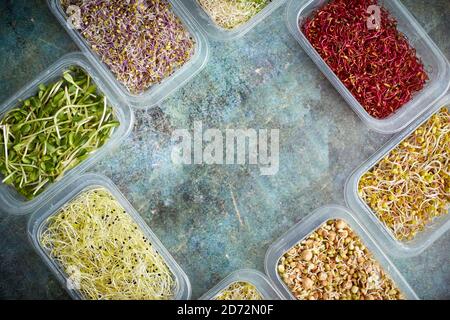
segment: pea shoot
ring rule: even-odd
[[[3,183],[13,186],[17,191],[27,199],[31,200],[44,191],[49,184],[62,178],[67,171],[77,166],[105,144],[111,136],[114,130],[119,124],[106,97],[97,92],[97,87],[92,81],[91,77],[79,67],[73,67],[63,73],[62,79],[48,85],[43,84],[39,85],[37,94],[20,103],[4,115],[0,121],[0,176]]]

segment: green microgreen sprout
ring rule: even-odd
[[[37,94],[28,98],[4,114],[0,122],[0,175],[3,183],[13,186],[20,194],[31,200],[45,190],[50,183],[60,180],[67,171],[77,166],[105,144],[119,125],[115,115],[105,96],[97,92],[97,86],[93,84],[90,76],[80,68],[73,67],[63,73],[62,79],[47,85],[39,84]]]

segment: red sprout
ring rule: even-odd
[[[377,0],[333,0],[316,12],[301,25],[301,30],[315,49],[342,82],[370,115],[379,119],[385,119],[411,100],[414,94],[423,89],[429,78],[421,61],[418,57],[415,49],[411,47],[405,35],[398,30],[396,21],[385,8],[379,5],[381,16],[381,23],[379,29],[369,29],[367,23],[369,16],[367,9],[372,5],[378,5]]]

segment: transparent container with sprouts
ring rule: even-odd
[[[200,300],[280,300],[281,297],[279,293],[270,283],[265,275],[255,270],[247,269],[242,269],[232,273],[226,277],[210,290],[201,297]]]
[[[230,40],[242,37],[279,7],[284,4],[285,0],[252,0],[248,1],[220,0],[186,0],[185,5],[203,29],[211,39],[221,41]]]
[[[450,85],[450,69],[448,60],[412,15],[399,0],[378,0],[378,7],[382,6],[390,17],[396,20],[396,29],[402,34],[406,36],[405,41],[410,45],[410,51],[415,52],[417,57],[421,60],[425,72],[428,78],[422,89],[413,93],[406,103],[402,104],[400,108],[383,117],[376,117],[368,112],[363,105],[348,88],[350,84],[354,85],[358,79],[353,75],[348,75],[350,79],[346,86],[312,44],[302,29],[303,24],[313,17],[315,12],[333,1],[323,0],[292,0],[287,4],[286,13],[286,22],[291,33],[314,62],[360,118],[368,127],[380,133],[389,134],[401,131],[418,118],[427,112],[437,100],[444,96]],[[386,97],[395,93],[395,88],[385,83],[378,83],[381,87],[387,86]],[[383,52],[373,54],[383,58]],[[385,65],[380,65],[381,70],[386,70]],[[365,72],[367,73],[371,66],[367,66]],[[369,98],[373,101],[380,96]],[[343,53],[338,56],[345,58]],[[326,48],[329,53],[332,48]],[[362,87],[357,87],[359,93]],[[386,22],[382,20],[381,24]]]
[[[150,108],[160,103],[198,74],[206,64],[209,56],[209,47],[206,37],[200,30],[185,5],[185,1],[177,0],[166,0],[158,1],[158,6],[153,13],[153,3],[136,0],[135,2],[109,1],[84,3],[77,0],[47,0],[52,12],[77,45],[88,57],[96,68],[113,83],[118,94],[134,108]],[[128,25],[122,21],[132,21]],[[97,8],[100,4],[104,7]]]
[[[265,259],[265,271],[272,283],[286,299],[296,299],[293,289],[297,296],[303,299],[356,299],[365,293],[365,299],[376,298],[383,298],[383,294],[390,294],[387,298],[418,299],[416,294],[385,253],[371,233],[373,226],[364,227],[359,217],[344,207],[333,205],[318,208],[313,212],[296,224],[269,247]],[[346,272],[350,278],[337,279],[341,273],[336,273],[335,268]],[[321,297],[314,297],[319,293],[324,295]],[[333,247],[342,244],[341,248]],[[354,275],[361,277],[359,281]],[[345,240],[351,236],[351,241]],[[336,224],[338,230],[333,229]]]
[[[348,206],[360,215],[364,224],[370,227],[383,246],[391,255],[403,257],[418,255],[427,248],[450,228],[450,191],[449,187],[450,121],[450,95],[447,95],[433,105],[432,109],[415,122],[404,131],[396,136],[352,173],[345,186],[345,196]]]
[[[28,235],[35,249],[73,299],[109,299],[120,300],[173,299],[188,300],[191,292],[189,279],[180,267],[140,216],[111,181],[106,177],[94,174],[86,174],[63,186],[59,192],[45,202],[31,217],[28,224]]]
[[[120,96],[116,94],[114,87],[89,61],[82,53],[71,53],[60,59],[0,106],[0,209],[11,214],[28,214],[59,191],[61,187],[84,172],[104,156],[116,148],[131,133],[134,117],[132,110]],[[83,74],[83,85],[74,83],[72,78]],[[63,87],[69,90],[71,92],[64,92]],[[84,113],[76,113],[83,108]],[[110,133],[104,137],[105,132]],[[80,71],[70,71],[75,69]]]

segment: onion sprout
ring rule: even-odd
[[[263,300],[262,296],[254,285],[250,283],[246,282],[234,282],[220,292],[213,300]]]
[[[446,108],[442,108],[439,112],[434,115],[423,125],[401,143],[359,180],[359,196],[376,214],[379,218],[398,240],[403,241],[411,240],[437,217],[447,214],[450,206],[450,114]]]
[[[72,282],[78,285],[78,290],[85,299],[100,300],[138,300],[149,299],[158,300],[174,298],[174,290],[176,286],[175,278],[163,258],[152,245],[139,227],[114,197],[106,190],[102,188],[96,188],[84,192],[66,205],[56,214],[48,218],[45,230],[40,237],[41,245],[62,269],[67,274],[73,274],[70,278]]]
[[[197,0],[200,5],[217,25],[226,29],[233,29],[245,23],[267,6],[272,0]]]

